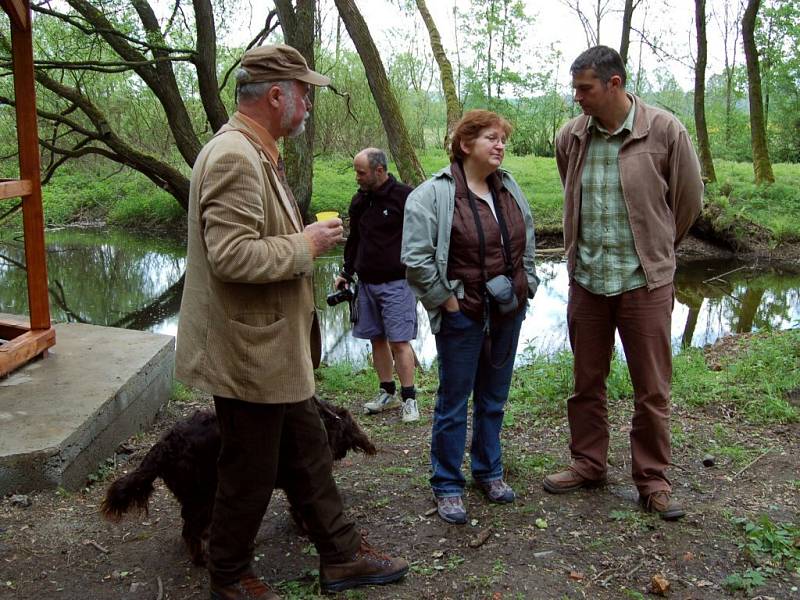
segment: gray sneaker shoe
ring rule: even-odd
[[[375,414],[402,406],[403,402],[398,398],[395,395],[389,394],[381,388],[379,393],[372,401],[368,402],[364,405],[364,414]]]
[[[467,514],[461,496],[443,497],[433,496],[437,506],[437,512],[439,517],[446,522],[452,524],[465,524],[467,521]]]
[[[515,494],[512,488],[501,479],[490,481],[477,483],[485,495],[491,502],[501,504],[507,504],[513,502],[515,498]]]
[[[402,421],[405,423],[417,422],[420,418],[420,416],[417,404],[416,399],[410,398],[403,403],[402,412]]]

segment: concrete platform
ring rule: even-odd
[[[166,335],[80,324],[56,324],[56,345],[51,349],[47,358],[31,362],[0,381],[0,494],[19,493],[59,486],[72,490],[82,487],[88,474],[94,471],[105,458],[111,456],[120,442],[150,424],[159,408],[168,400],[172,386],[174,358],[174,338]]]

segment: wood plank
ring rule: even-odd
[[[11,340],[28,331],[29,331],[29,327],[22,325],[0,321],[0,339]]]
[[[47,285],[47,274],[44,238],[44,223],[41,196],[40,171],[40,157],[37,122],[32,37],[31,30],[24,31],[17,29],[12,31],[12,45],[20,172],[20,178],[31,182],[31,190],[23,205],[23,223],[27,272],[28,295],[31,329],[45,329],[50,327],[49,299]]]
[[[33,188],[31,181],[27,180],[0,180],[0,200],[29,196]]]
[[[29,4],[28,0],[0,0],[0,5],[9,16],[14,27],[23,30],[29,30],[30,19]]]
[[[4,376],[38,356],[43,354],[49,348],[55,344],[55,331],[52,327],[44,330],[31,330],[6,343],[0,345],[0,377]]]

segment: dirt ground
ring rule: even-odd
[[[724,598],[800,598],[800,578],[780,569],[750,593],[732,592],[722,585],[728,575],[753,567],[732,517],[770,516],[773,522],[800,523],[800,424],[755,427],[712,404],[707,409],[673,409],[674,466],[671,471],[675,494],[689,509],[689,516],[674,524],[640,512],[630,477],[629,446],[630,406],[611,406],[612,434],[608,488],[555,497],[542,491],[541,479],[549,470],[568,461],[566,421],[518,419],[503,431],[506,477],[519,496],[513,506],[492,506],[471,486],[465,498],[470,520],[466,526],[446,525],[433,514],[428,484],[430,420],[435,389],[422,387],[421,394],[422,421],[415,425],[402,424],[397,413],[362,418],[359,408],[366,398],[329,399],[349,407],[379,447],[377,456],[350,455],[336,466],[335,474],[348,511],[376,546],[409,559],[412,569],[403,581],[392,586],[364,588],[341,596],[350,598],[453,599],[469,598],[604,599],[653,597],[653,578],[658,575],[669,583],[668,597],[689,600]],[[191,564],[180,537],[181,523],[178,506],[164,486],[156,488],[149,515],[131,515],[118,526],[100,520],[98,511],[107,483],[137,465],[148,449],[172,424],[208,402],[168,404],[150,430],[127,441],[108,467],[95,474],[101,480],[79,493],[52,491],[28,495],[30,506],[21,506],[8,497],[0,499],[0,598],[27,599],[184,599],[208,597],[206,571]],[[255,570],[288,598],[316,598],[316,557],[312,545],[294,530],[283,494],[276,493],[257,537]],[[744,450],[744,460],[717,456],[712,467],[702,465],[709,441],[723,432],[728,444]],[[732,337],[707,350],[707,362],[713,366],[720,356],[737,350]],[[707,255],[710,249],[690,243],[682,253]],[[800,404],[800,390],[789,401]],[[788,258],[796,260],[800,253],[793,249]]]
[[[775,522],[798,522],[800,424],[760,427],[747,426],[717,408],[673,411],[673,423],[680,423],[671,472],[676,496],[686,504],[690,514],[680,522],[668,523],[638,510],[630,477],[628,442],[630,407],[611,406],[612,438],[608,488],[557,497],[543,492],[540,478],[552,467],[567,460],[567,425],[517,419],[503,434],[507,478],[519,495],[511,506],[492,506],[472,487],[466,493],[470,522],[464,526],[446,525],[434,515],[427,482],[432,389],[423,389],[423,421],[414,425],[401,424],[398,413],[359,418],[380,449],[376,456],[350,455],[336,466],[335,474],[349,513],[375,544],[412,562],[411,571],[400,584],[366,588],[342,597],[430,599],[501,598],[650,598],[653,576],[663,577],[669,584],[668,597],[682,600],[730,597],[800,599],[800,578],[781,570],[748,594],[730,592],[722,585],[728,574],[746,571],[752,563],[740,546],[743,538],[730,518],[766,514]],[[156,489],[149,515],[132,515],[117,526],[99,519],[98,508],[107,483],[136,465],[154,441],[176,421],[205,402],[169,404],[151,430],[128,441],[115,459],[119,465],[98,474],[106,478],[79,493],[48,492],[29,495],[30,507],[16,506],[9,497],[0,502],[0,598],[29,599],[47,598],[90,599],[132,598],[183,599],[208,597],[206,571],[191,565],[180,538],[181,524],[177,505],[163,485]],[[257,538],[255,570],[288,598],[316,598],[316,559],[312,546],[294,530],[283,495],[275,495]],[[713,467],[702,465],[708,440],[720,435],[720,424],[729,440],[747,451],[746,462],[718,456]],[[723,354],[737,349],[729,338],[706,352],[710,366]],[[343,401],[356,415],[364,398],[353,398]]]

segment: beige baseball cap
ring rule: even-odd
[[[330,82],[329,78],[309,69],[306,61],[299,51],[289,45],[279,44],[260,46],[246,51],[241,60],[241,67],[250,75],[246,80],[239,79],[239,83],[248,83],[290,80],[298,80],[316,86],[327,86]]]

